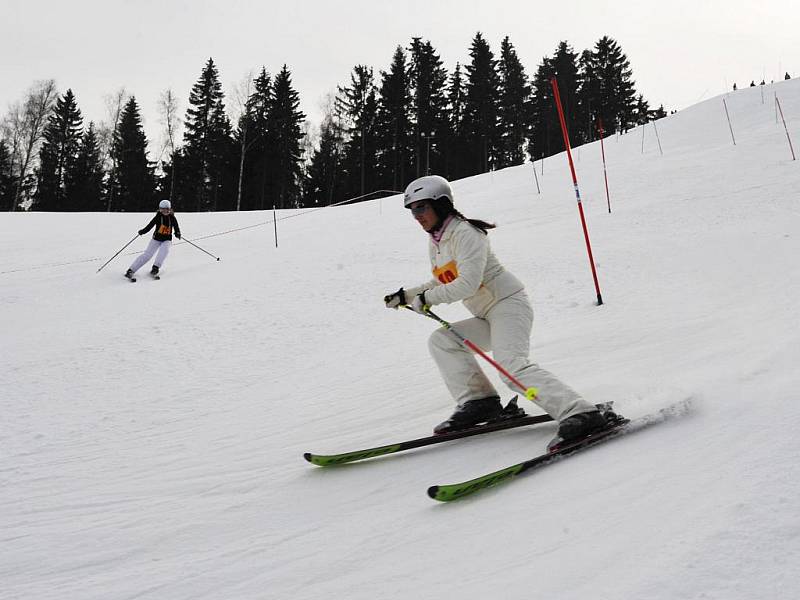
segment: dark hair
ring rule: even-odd
[[[444,223],[448,216],[454,215],[468,222],[473,226],[481,231],[485,234],[488,234],[488,230],[496,228],[495,224],[489,223],[479,219],[470,219],[466,217],[454,207],[451,201],[446,197],[436,201],[431,202],[433,210],[439,219],[440,224]]]

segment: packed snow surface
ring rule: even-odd
[[[420,437],[451,412],[451,401],[426,348],[434,322],[407,311],[385,310],[382,295],[429,279],[425,236],[397,196],[350,206],[277,212],[277,248],[272,213],[177,213],[184,235],[221,260],[177,240],[157,282],[142,270],[135,285],[121,275],[148,239],[138,238],[100,273],[97,269],[144,226],[152,214],[0,214],[0,592],[1,599],[84,600],[536,598],[567,599],[787,599],[800,597],[800,461],[800,317],[800,161],[794,161],[774,99],[779,97],[796,152],[800,143],[800,81],[793,80],[726,94],[735,146],[720,96],[605,141],[611,207],[608,211],[599,141],[573,150],[604,305],[598,305],[565,153],[529,164],[454,182],[457,205],[464,214],[498,222],[490,240],[501,262],[525,282],[535,307],[532,357],[594,402],[614,401],[619,412],[634,419],[677,404],[689,407],[678,416],[453,504],[434,503],[424,492],[429,485],[460,481],[538,455],[554,432],[553,423],[488,435],[335,468],[318,468],[303,461],[303,452],[335,453]],[[462,305],[448,305],[438,312],[452,322],[468,316]]]

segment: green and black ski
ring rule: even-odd
[[[447,502],[459,499],[512,478],[524,472],[550,463],[560,458],[590,447],[623,433],[630,422],[626,420],[622,420],[615,425],[573,443],[563,444],[555,449],[533,458],[460,483],[430,486],[427,491],[429,497],[438,501]]]
[[[464,430],[430,436],[367,449],[345,452],[346,453],[328,455],[309,453],[304,453],[304,458],[313,464],[320,466],[327,466],[338,465],[395,453],[430,445],[438,444],[458,439],[552,421],[552,417],[545,415],[508,416],[498,421]],[[512,415],[518,410],[516,403],[517,398],[515,396],[505,408],[506,414]]]
[[[688,398],[661,409],[658,412],[631,420],[621,418],[608,428],[571,443],[563,443],[555,449],[525,461],[494,471],[464,482],[444,485],[435,485],[428,488],[428,496],[438,501],[447,502],[465,497],[491,486],[511,480],[522,473],[554,462],[561,458],[573,454],[624,434],[643,429],[671,418],[682,416],[690,412],[692,401]]]

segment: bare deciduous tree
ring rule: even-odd
[[[33,168],[37,153],[48,118],[55,104],[58,94],[54,79],[38,81],[29,89],[23,102],[12,105],[3,123],[4,137],[8,140],[12,155],[12,171],[17,177],[11,211],[15,211],[23,200],[23,194],[26,188],[28,177]]]
[[[111,181],[117,176],[117,168],[116,161],[113,157],[111,151],[115,134],[118,126],[122,111],[130,96],[122,86],[115,93],[106,95],[104,99],[106,106],[108,117],[108,121],[102,122],[97,130],[97,135],[101,151],[101,161],[108,173]],[[109,192],[107,206],[107,211],[111,211],[115,185],[109,185]]]
[[[161,95],[159,101],[160,122],[165,128],[164,132],[165,136],[160,153],[159,159],[163,163],[163,154],[166,149],[169,148],[171,160],[171,168],[170,189],[169,200],[173,200],[175,181],[175,140],[180,122],[178,115],[179,106],[177,97],[171,89],[167,89]]]
[[[240,211],[243,188],[243,182],[245,158],[247,151],[253,142],[249,139],[250,127],[251,121],[249,117],[249,101],[253,91],[254,72],[250,70],[241,81],[233,86],[233,90],[234,106],[231,110],[231,121],[237,124],[240,148],[240,159],[237,189],[237,195],[236,210]]]
[[[310,120],[305,120],[302,125],[301,128],[303,135],[301,142],[301,146],[303,153],[302,169],[304,176],[307,174],[310,163],[315,150],[318,147],[320,135],[319,128],[313,126]]]
[[[334,93],[329,92],[319,101],[318,105],[323,115],[323,121],[320,127],[320,141],[322,137],[322,130],[327,128],[333,139],[332,167],[326,186],[328,192],[327,205],[333,204],[336,180],[341,174],[337,172],[341,157],[345,151],[344,144],[347,126],[346,122],[347,116]]]

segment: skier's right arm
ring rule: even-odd
[[[139,236],[140,235],[144,235],[145,234],[151,229],[155,226],[158,216],[156,214],[146,227],[138,231]]]
[[[406,299],[407,299],[409,303],[418,295],[439,285],[442,283],[437,279],[432,279],[427,282],[417,286],[409,288],[405,290]]]

